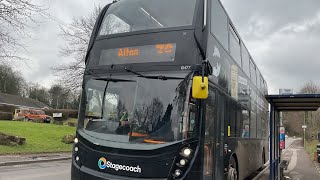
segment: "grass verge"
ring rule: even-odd
[[[0,145],[0,154],[36,153],[59,152],[67,152],[72,150],[72,144],[65,144],[61,142],[63,136],[69,134],[75,134],[76,128],[67,126],[49,124],[41,123],[23,122],[15,121],[0,121],[0,132],[8,134],[27,138],[26,139],[26,144],[19,146],[12,147],[8,146],[4,146]]]
[[[75,124],[79,121],[75,118],[68,118],[67,120],[63,122],[64,125],[68,125],[69,122],[75,123]]]
[[[316,149],[317,144],[319,144],[319,142],[317,141],[306,141],[306,146],[305,148],[307,152],[308,153],[311,160],[315,159],[314,158],[314,152],[318,151]]]

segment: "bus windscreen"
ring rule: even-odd
[[[168,43],[164,44],[148,45],[144,46],[124,47],[112,49],[106,49],[101,51],[100,59],[99,61],[99,65],[105,65],[122,64],[135,63],[158,62],[173,62],[175,59],[176,44],[174,43]]]

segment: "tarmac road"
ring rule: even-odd
[[[60,161],[41,163],[28,164],[22,165],[8,166],[4,166],[0,167],[0,180],[54,180],[70,180],[70,179],[71,160],[67,161]]]
[[[71,160],[67,160],[63,161],[59,161],[42,163],[37,163],[21,165],[9,166],[0,166],[0,180],[55,180],[70,180],[70,178]],[[287,149],[296,139],[289,138],[285,140]]]

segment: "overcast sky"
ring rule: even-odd
[[[320,49],[320,1],[318,0],[242,0],[222,0],[223,3],[228,13],[249,50],[253,58],[268,84],[270,94],[278,93],[278,88],[293,88],[296,93],[305,82],[312,80],[320,84],[320,59],[317,53]]]
[[[306,82],[312,80],[320,84],[320,60],[317,53],[320,51],[320,0],[250,0],[221,0],[226,9],[241,37],[244,41],[258,67],[268,83],[270,94],[278,93],[278,88],[292,88],[296,91]],[[63,46],[65,42],[57,35],[60,31],[59,24],[52,20],[42,20],[42,23],[31,29],[33,36],[33,40],[27,41],[28,49],[28,53],[23,54],[29,57],[28,66],[21,64],[14,65],[22,71],[23,75],[27,81],[36,82],[48,87],[57,79],[53,75],[50,68],[54,65],[70,61],[70,58],[65,58],[59,57],[59,47]],[[73,17],[77,17],[88,14],[93,10],[94,6],[100,4],[104,5],[112,0],[37,0],[49,8],[49,13],[56,18],[66,23],[70,23]]]

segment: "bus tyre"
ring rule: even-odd
[[[24,121],[29,121],[30,120],[27,116],[26,118],[25,116]]]
[[[234,157],[231,157],[229,164],[227,178],[227,180],[238,180],[238,174],[237,165],[235,160]]]

